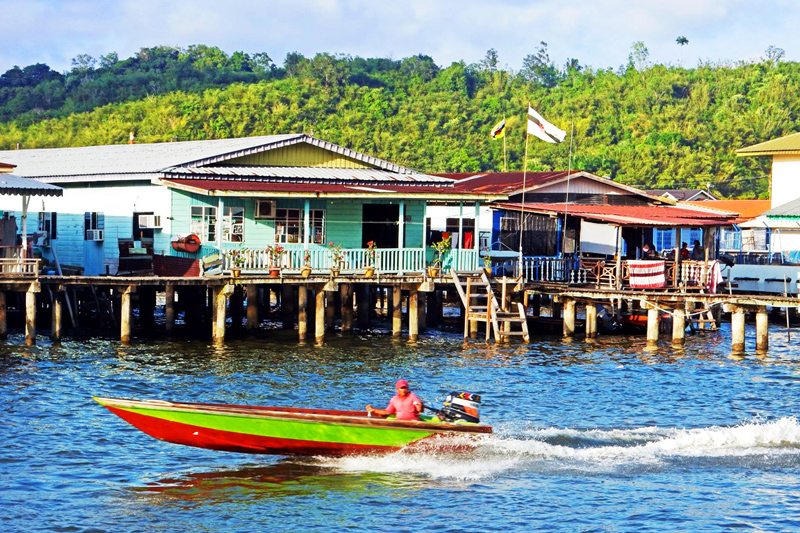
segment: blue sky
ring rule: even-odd
[[[694,67],[700,62],[759,60],[770,45],[785,50],[784,60],[800,61],[800,40],[796,36],[800,23],[800,2],[789,0],[758,2],[751,0],[580,0],[484,0],[185,0],[0,0],[4,21],[0,37],[0,70],[42,62],[61,72],[69,69],[72,57],[85,53],[95,57],[114,51],[126,59],[143,47],[166,45],[185,47],[194,43],[216,46],[229,53],[239,50],[250,53],[265,52],[280,66],[288,52],[296,51],[310,57],[318,52],[399,59],[420,53],[431,56],[441,67],[460,60],[471,63],[480,61],[491,47],[498,51],[501,66],[518,71],[526,55],[535,53],[541,40],[547,43],[551,60],[561,67],[569,57],[598,69],[625,65],[633,43],[641,40],[649,50],[651,62]],[[680,35],[690,40],[684,47],[675,43]]]

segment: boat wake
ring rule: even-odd
[[[800,423],[793,417],[766,421],[754,420],[731,427],[711,427],[688,429],[649,427],[629,429],[570,429],[522,427],[518,425],[495,426],[495,434],[464,441],[468,451],[451,452],[452,441],[440,449],[433,446],[420,450],[408,449],[390,455],[316,458],[317,464],[346,472],[404,473],[435,478],[460,479],[474,481],[521,471],[559,474],[592,475],[627,475],[670,468],[694,469],[723,468],[752,468],[797,467],[800,463]]]

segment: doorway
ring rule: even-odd
[[[363,204],[362,231],[362,247],[366,248],[368,242],[374,241],[379,248],[399,248],[398,230],[399,224],[399,205],[383,204]]]

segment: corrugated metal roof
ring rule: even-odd
[[[783,218],[793,218],[800,217],[800,199],[796,199],[769,210],[762,214],[768,217]]]
[[[188,167],[167,168],[164,172],[166,178],[175,177],[198,176],[213,178],[243,179],[252,178],[295,179],[322,181],[355,181],[378,182],[404,182],[419,183],[432,182],[452,187],[454,181],[446,178],[417,173],[410,174],[393,172],[380,169],[339,168],[305,167],[233,166],[225,167],[214,166],[198,168]]]
[[[165,185],[181,189],[205,193],[211,195],[240,195],[245,194],[269,196],[271,194],[286,194],[314,196],[319,195],[362,195],[385,194],[397,197],[419,195],[433,199],[439,198],[472,200],[493,200],[498,198],[484,194],[455,191],[451,186],[439,185],[422,185],[411,182],[397,182],[393,184],[382,184],[368,185],[362,182],[339,183],[305,182],[275,182],[260,180],[179,179],[172,178],[161,180]]]
[[[771,200],[717,200],[715,201],[709,201],[687,202],[689,204],[701,208],[709,209],[737,214],[740,221],[752,219],[762,214],[770,208]]]
[[[157,172],[167,168],[190,166],[195,167],[223,162],[235,158],[303,142],[349,157],[382,169],[400,174],[414,174],[411,169],[303,134],[286,134],[230,139],[140,144],[134,144],[42,149],[31,149],[0,151],[0,160],[18,167],[17,175],[29,177],[47,177],[64,179],[70,176],[83,181],[92,176],[118,176]]]
[[[54,185],[43,183],[34,179],[22,177],[11,174],[0,174],[0,194],[11,195],[40,196],[63,196],[63,188]]]
[[[673,203],[672,200],[651,195],[643,190],[616,182],[610,179],[601,177],[585,171],[549,171],[547,172],[507,172],[460,174],[437,174],[437,175],[458,180],[455,186],[457,190],[511,195],[522,194],[523,188],[527,192],[533,192],[537,190],[569,179],[573,180],[583,178],[596,182],[604,186],[618,189],[624,193],[643,197],[660,202]]]
[[[737,150],[736,154],[740,156],[767,155],[782,154],[800,154],[800,133],[793,134],[750,146]]]
[[[706,211],[687,209],[671,206],[576,205],[554,204],[518,204],[494,204],[494,208],[549,214],[564,214],[589,220],[595,220],[630,226],[666,226],[670,227],[685,226],[715,226],[731,224],[735,217],[730,214],[716,214]]]

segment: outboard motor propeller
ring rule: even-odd
[[[477,394],[466,392],[454,392],[448,394],[439,413],[446,422],[456,422],[460,420],[472,423],[479,423],[479,416],[481,397]]]

